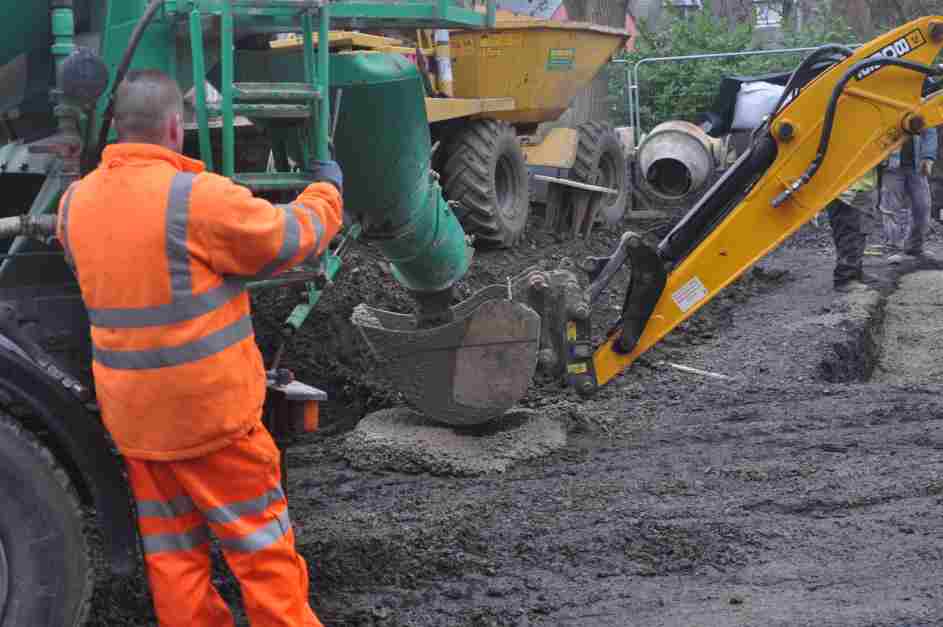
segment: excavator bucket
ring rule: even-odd
[[[507,299],[507,287],[494,286],[451,308],[453,322],[430,328],[419,328],[415,317],[376,309],[362,304],[355,309],[351,320],[359,329],[390,380],[414,407],[436,421],[456,426],[470,426],[485,423],[503,414],[525,395],[535,372],[540,339],[540,316],[528,306]]]

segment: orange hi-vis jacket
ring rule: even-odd
[[[128,143],[106,147],[100,167],[65,192],[59,211],[59,239],[76,273],[90,320],[95,384],[102,417],[120,451],[127,457],[164,461],[198,457],[228,445],[260,422],[266,384],[263,362],[254,340],[246,282],[269,277],[323,251],[342,225],[342,202],[338,191],[328,183],[313,183],[288,207],[275,206],[221,176],[204,172],[204,164],[157,145]]]

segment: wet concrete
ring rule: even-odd
[[[899,288],[888,299],[886,310],[884,351],[874,380],[879,382],[903,384],[934,383],[943,382],[943,272],[936,270],[925,270],[901,277]]]
[[[467,476],[506,471],[516,463],[538,459],[564,446],[566,439],[565,427],[560,420],[547,414],[525,409],[513,410],[489,423],[472,428],[456,428],[437,423],[406,407],[398,407],[367,414],[346,438],[341,449],[345,458],[355,468],[362,470],[381,470],[399,472],[427,472],[434,475]]]

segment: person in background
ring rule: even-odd
[[[873,169],[855,182],[826,208],[836,250],[836,264],[833,276],[835,292],[849,292],[867,288],[867,284],[876,280],[863,272],[863,259],[868,235],[873,232],[876,219],[878,199],[877,170]]]
[[[900,149],[891,154],[882,170],[880,203],[884,219],[885,237],[890,247],[899,250],[887,260],[892,264],[931,256],[924,248],[924,242],[928,228],[931,206],[929,180],[938,152],[936,128],[926,128],[919,134],[908,138]]]

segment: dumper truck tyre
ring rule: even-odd
[[[628,197],[628,174],[625,154],[619,136],[609,124],[598,122],[588,122],[578,126],[579,136],[577,151],[572,173],[574,180],[586,183],[592,183],[593,175],[599,173],[594,184],[618,190],[618,195],[597,195],[593,201],[597,206],[593,207],[595,215],[609,224],[617,224],[625,214]]]
[[[0,491],[3,495],[3,513],[0,517],[0,627],[57,626],[77,627],[85,623],[94,579],[94,572],[79,502],[68,475],[49,450],[7,414],[0,410]]]
[[[476,247],[504,248],[514,246],[523,235],[530,211],[527,167],[522,149],[514,128],[506,123],[493,120],[475,120],[464,126],[448,144],[442,157],[443,166],[441,172],[444,193],[447,200],[459,202],[458,211],[462,225],[467,233],[475,236]]]

